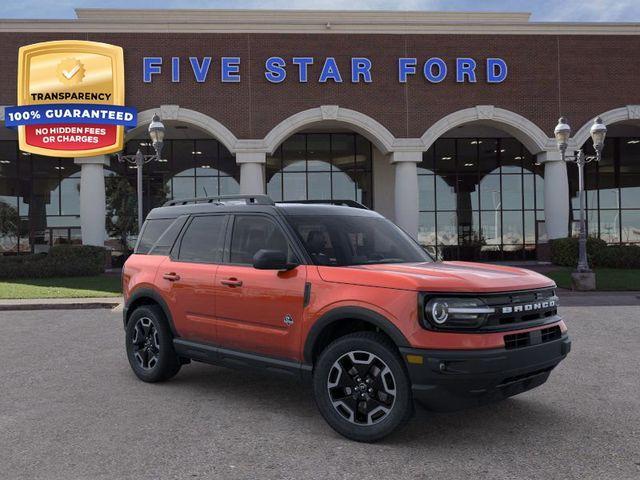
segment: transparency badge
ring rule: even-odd
[[[42,155],[62,157],[85,157],[122,151],[125,127],[134,128],[137,123],[137,114],[134,108],[124,106],[125,95],[123,51],[121,47],[98,42],[66,40],[39,43],[21,47],[19,51],[18,74],[18,106],[5,108],[5,126],[18,128],[19,138],[19,148],[23,151]]]

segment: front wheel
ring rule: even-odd
[[[173,339],[164,315],[161,309],[154,305],[149,306],[145,305],[137,308],[132,313],[126,326],[126,346],[127,356],[131,367],[138,378],[146,382],[156,382],[166,380],[174,376],[180,369],[181,365],[173,347]]]
[[[322,415],[332,428],[349,439],[364,442],[374,442],[388,435],[406,423],[413,413],[413,403],[410,382],[402,361],[393,344],[383,335],[371,332],[360,332],[341,337],[329,345],[321,354],[315,367],[313,383],[315,401]]]

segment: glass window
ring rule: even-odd
[[[435,210],[435,194],[434,175],[419,175],[418,179],[419,193],[419,210]]]
[[[522,175],[502,175],[502,195],[503,209],[516,210],[522,210],[522,198],[523,194],[522,189]]]
[[[180,261],[206,263],[218,263],[222,261],[222,253],[224,245],[224,238],[227,216],[223,215],[194,216],[186,230],[180,242],[178,258]]]
[[[196,188],[195,195],[196,197],[215,196],[219,195],[218,181],[218,177],[196,177],[195,182]]]
[[[621,208],[640,208],[640,174],[628,173],[620,176],[620,180]]]
[[[519,174],[522,172],[523,156],[523,147],[518,140],[509,138],[502,138],[499,143],[498,152],[500,156],[501,168],[501,172],[504,174]]]
[[[151,219],[145,222],[140,239],[136,248],[135,253],[140,254],[147,254],[153,245],[167,228],[173,223],[175,219],[171,218],[169,219]]]
[[[455,177],[442,177],[439,175],[435,177],[436,191],[436,202],[438,210],[455,210],[457,205],[455,189],[454,189],[453,185],[449,184],[447,180],[455,183]]]
[[[310,198],[317,199],[330,199],[332,190],[331,179],[331,173],[327,172],[315,172],[308,174],[308,194]],[[351,184],[349,188],[343,188],[342,191],[338,191],[334,196],[337,198],[342,198],[353,199],[354,193],[353,183],[349,178],[347,174],[340,172],[340,179],[346,179]]]
[[[273,155],[266,158],[266,192],[276,201],[318,200],[339,199],[356,200],[368,206],[372,206],[371,143],[360,135],[349,133],[300,133],[288,138]]]
[[[622,242],[627,243],[640,243],[640,210],[626,210],[622,212],[621,220],[622,236]]]
[[[283,163],[282,168],[284,172],[302,171],[306,171],[306,135],[300,134],[296,134],[285,141],[282,146]]]
[[[173,151],[172,160],[170,163],[172,172],[174,176],[194,176],[195,174],[194,162],[195,143],[193,140],[172,140]]]
[[[608,243],[620,243],[620,210],[600,210],[600,238],[604,240]],[[588,222],[591,224],[596,222]]]
[[[375,216],[330,216],[296,215],[289,218],[297,234],[316,265],[341,266],[390,263],[409,263],[430,261],[429,256],[401,230],[388,220]]]
[[[231,242],[230,259],[230,263],[235,264],[252,264],[254,256],[260,249],[277,250],[286,253],[291,262],[293,256],[287,240],[281,228],[274,222],[268,218],[263,216],[247,215],[239,215],[235,217]]]
[[[152,255],[168,255],[188,218],[187,214],[179,217],[162,233],[149,252]]]
[[[311,134],[307,136],[306,152],[307,162],[307,169],[310,171],[327,171],[331,170],[331,136],[328,134]],[[353,148],[347,154],[347,163],[351,168],[353,165]],[[337,155],[336,160],[340,165],[345,160],[344,156]]]

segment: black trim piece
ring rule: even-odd
[[[311,294],[311,290],[312,286],[310,282],[306,282],[305,285],[304,289],[303,302],[303,308],[308,306],[310,302]]]
[[[126,330],[127,321],[130,315],[131,306],[135,304],[138,300],[145,299],[151,299],[161,307],[170,327],[170,329],[174,337],[178,337],[170,310],[163,298],[154,290],[147,288],[139,288],[132,293],[127,300],[123,308],[123,323]]]
[[[328,312],[315,322],[308,334],[305,342],[303,354],[306,362],[312,363],[315,344],[326,327],[338,321],[345,320],[361,320],[372,324],[377,327],[391,338],[398,347],[407,347],[411,345],[403,334],[393,323],[383,316],[371,310],[360,307],[338,307]]]
[[[432,350],[413,348],[400,348],[412,385],[414,397],[430,409],[440,411],[451,411],[489,403],[535,388],[546,381],[550,373],[571,351],[571,340],[565,332],[561,337],[548,342],[510,350],[503,348],[480,350]],[[408,362],[407,355],[417,356],[422,359],[422,363]]]
[[[196,361],[233,368],[248,368],[280,374],[299,379],[305,379],[309,378],[312,370],[312,365],[251,353],[224,348],[209,344],[176,338],[174,341],[174,347],[178,355]]]

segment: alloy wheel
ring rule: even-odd
[[[135,324],[131,341],[133,345],[133,356],[140,367],[145,370],[151,370],[157,365],[160,351],[159,343],[159,333],[152,321],[149,317],[141,317]]]
[[[336,360],[329,371],[327,386],[329,398],[331,403],[340,416],[352,423],[360,426],[373,425],[383,420],[393,408],[396,397],[396,382],[393,374],[387,364],[379,357],[369,352],[359,350],[346,353]]]

